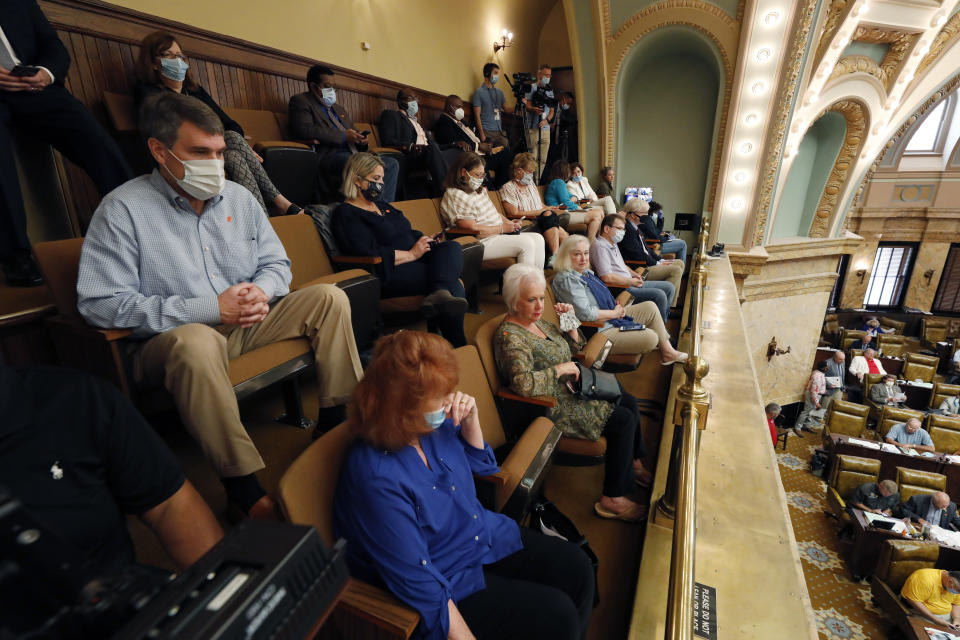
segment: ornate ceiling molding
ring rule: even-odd
[[[807,0],[798,19],[793,40],[787,53],[787,68],[780,85],[776,100],[777,108],[775,115],[771,118],[768,130],[769,140],[766,147],[767,151],[758,175],[762,176],[754,211],[752,243],[747,243],[748,247],[763,244],[777,174],[780,164],[787,126],[795,96],[799,86],[799,77],[809,36],[819,0]],[[748,237],[751,222],[749,220],[743,237]]]
[[[603,39],[606,41],[610,41],[612,28],[610,2],[613,0],[597,0],[601,17],[601,21],[603,32]]]
[[[605,164],[614,165],[616,129],[615,109],[616,103],[615,91],[620,70],[628,54],[643,37],[661,28],[672,26],[684,26],[689,27],[707,36],[714,44],[719,52],[724,72],[724,88],[718,126],[717,141],[712,162],[712,170],[707,208],[713,209],[718,184],[721,156],[724,146],[733,82],[733,58],[737,52],[732,49],[739,40],[739,24],[717,6],[698,0],[667,0],[645,8],[627,20],[607,43],[607,47],[616,58],[608,72],[605,109],[606,133],[603,155]],[[732,43],[728,48],[726,41]]]
[[[960,35],[960,12],[956,12],[944,25],[943,29],[937,35],[931,44],[930,50],[927,54],[921,61],[917,69],[916,75],[920,75],[924,70],[938,58],[946,46],[954,40]]]
[[[849,74],[861,72],[870,74],[878,79],[889,94],[902,62],[920,35],[895,29],[861,25],[856,28],[852,41],[874,44],[886,44],[890,46],[879,64],[868,56],[853,55],[841,57],[829,75],[828,83]]]
[[[850,1],[848,0],[833,0],[830,5],[829,12],[822,31],[821,37],[818,43],[817,50],[814,62],[817,63],[822,59],[828,48],[830,43],[842,24],[845,13]]]
[[[839,59],[836,65],[830,75],[827,82],[831,82],[843,76],[855,73],[867,73],[877,78],[888,91],[890,87],[890,80],[885,71],[877,62],[868,56],[856,55],[850,55]]]
[[[854,41],[872,44],[892,44],[910,35],[902,30],[861,24],[862,25],[858,25],[851,39]]]
[[[810,237],[827,237],[831,229],[833,220],[837,214],[837,206],[840,195],[864,143],[867,127],[867,107],[858,101],[850,100],[843,100],[833,104],[815,118],[814,123],[828,111],[839,112],[846,120],[846,132],[842,147],[828,179],[811,224]]]

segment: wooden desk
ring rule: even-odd
[[[954,635],[960,635],[960,632],[950,630],[945,626],[935,624],[928,620],[919,616],[911,615],[908,619],[910,623],[910,628],[911,634],[908,636],[909,640],[931,640],[930,636],[925,629],[927,627],[940,629]]]
[[[873,575],[883,544],[889,539],[908,539],[904,535],[885,530],[870,527],[862,510],[852,509],[853,532],[854,538],[848,557],[848,562],[851,573],[857,577]],[[939,548],[939,555],[936,567],[955,567],[960,566],[960,548],[947,545],[940,543]]]
[[[915,386],[901,381],[900,386],[907,398],[904,404],[908,408],[920,411],[925,411],[929,410],[929,404],[932,392],[932,387]]]
[[[911,469],[948,475],[947,484],[947,491],[953,497],[960,498],[960,494],[957,495],[950,493],[951,475],[960,489],[960,465],[953,465],[945,462],[943,455],[937,452],[934,457],[918,455],[914,456],[904,454],[872,449],[848,442],[850,438],[844,435],[830,434],[830,460],[827,467],[831,472],[837,455],[849,455],[872,459],[880,460],[881,468],[878,480],[890,479],[896,480],[896,467],[903,467]]]

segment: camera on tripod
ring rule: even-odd
[[[529,91],[531,86],[536,84],[536,75],[532,73],[521,72],[512,74],[513,80],[512,88],[516,99],[519,100],[525,97]]]

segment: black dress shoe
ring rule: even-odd
[[[12,256],[8,256],[0,259],[0,266],[9,285],[15,287],[30,287],[42,285],[44,281],[35,263],[29,254],[17,254]]]

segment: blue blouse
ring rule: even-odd
[[[353,575],[365,581],[386,586],[392,593],[419,612],[422,619],[414,637],[445,640],[449,630],[448,600],[458,601],[486,587],[482,568],[523,548],[517,523],[508,517],[484,509],[476,497],[473,475],[491,475],[499,470],[489,444],[477,450],[460,437],[460,430],[449,418],[435,432],[419,439],[429,465],[428,469],[412,445],[395,452],[379,450],[362,441],[354,444],[348,453],[336,491],[333,516],[334,534],[348,541],[348,561]]]
[[[548,206],[558,206],[562,204],[566,204],[569,210],[579,210],[578,199],[570,194],[566,184],[563,180],[557,178],[550,182],[544,194],[544,203]]]

